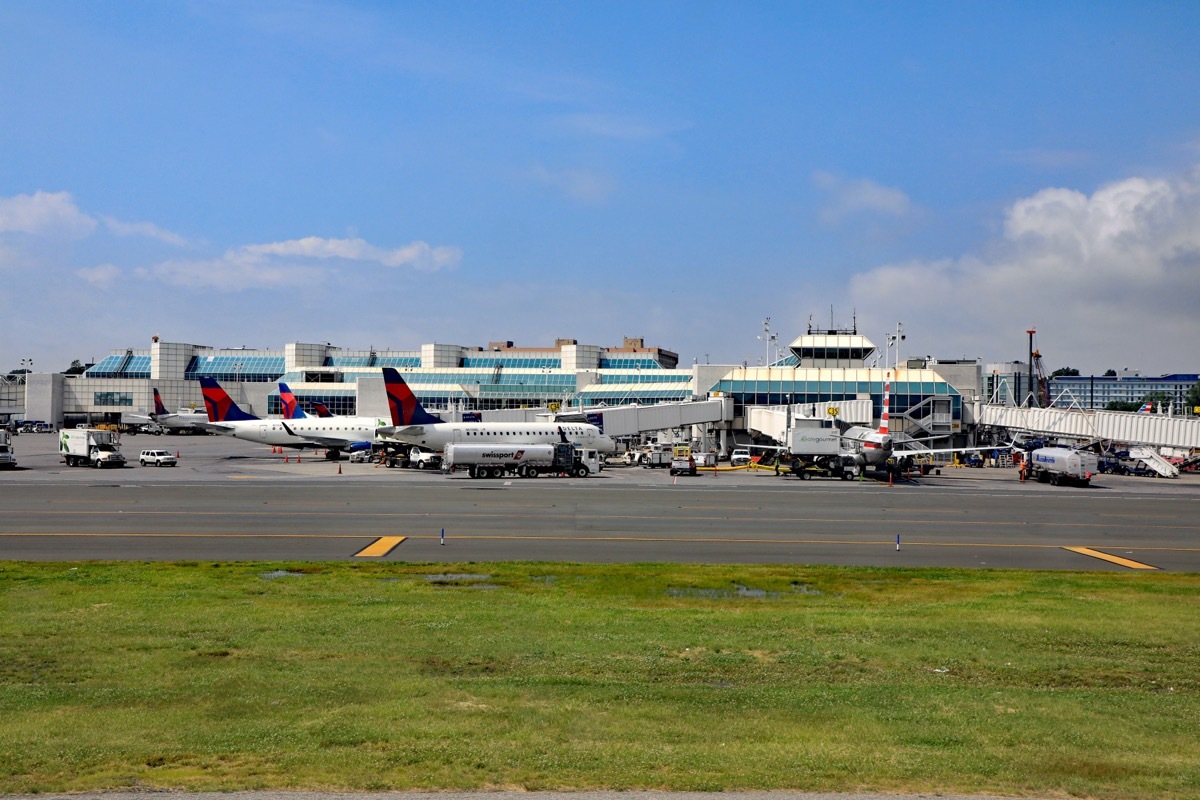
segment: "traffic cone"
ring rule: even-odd
[[[285,463],[289,463],[289,457],[286,453],[285,456]]]
[[[180,458],[180,451],[177,450],[176,456],[177,460]]]
[[[342,469],[340,461],[338,464],[338,470],[337,474],[340,475],[342,474]]]

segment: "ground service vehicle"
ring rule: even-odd
[[[670,466],[673,456],[671,452],[663,450],[652,450],[647,452],[643,453],[640,463],[643,468],[667,468]]]
[[[496,478],[512,473],[520,477],[529,478],[544,474],[553,474],[585,477],[599,470],[598,453],[595,449],[578,450],[571,443],[510,445],[506,444],[473,444],[453,443],[446,446],[443,461],[443,470],[449,472],[467,470],[473,478],[489,477]]]
[[[408,453],[407,466],[420,470],[428,469],[433,470],[440,468],[442,461],[442,457],[432,450],[418,446],[413,446]]]
[[[86,428],[84,429],[63,429],[59,434],[59,451],[68,466],[121,467],[125,466],[125,459],[119,449],[117,434],[111,431]]]
[[[1028,470],[1027,479],[1058,485],[1062,483],[1074,483],[1081,486],[1088,486],[1092,476],[1098,472],[1098,459],[1095,454],[1084,451],[1078,451],[1060,447],[1049,447],[1033,450],[1028,456]]]
[[[730,459],[730,466],[744,466],[751,463],[751,454],[749,449],[741,448],[733,449]]]
[[[696,462],[689,446],[675,446],[670,466],[670,474],[673,476],[684,474],[695,476],[697,472]]]
[[[9,433],[0,430],[0,469],[11,469],[15,468],[17,464],[12,449],[12,438]]]
[[[167,466],[177,466],[177,458],[169,452],[163,449],[147,449],[141,451],[139,455],[139,462],[141,466],[152,464],[158,467]]]

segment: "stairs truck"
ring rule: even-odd
[[[600,470],[599,455],[596,450],[578,449],[570,443],[540,444],[475,444],[454,443],[446,445],[443,457],[443,470],[449,473],[466,469],[472,478],[498,478],[511,473],[523,478],[531,478],[545,474],[564,475],[582,478]]]
[[[125,458],[120,452],[117,434],[112,431],[89,428],[79,428],[71,429],[65,428],[59,432],[59,451],[68,466],[121,467],[125,466]]]
[[[1028,456],[1027,479],[1048,482],[1053,485],[1074,484],[1085,487],[1089,485],[1092,477],[1098,472],[1099,460],[1095,454],[1061,447],[1048,447],[1034,450]]]

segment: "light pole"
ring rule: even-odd
[[[30,374],[33,370],[34,362],[33,358],[21,358],[20,361],[20,367]]]
[[[778,342],[778,335],[771,332],[770,323],[770,317],[764,318],[763,327],[764,333],[756,338],[765,342],[765,353],[764,364],[768,365],[771,363],[770,356],[771,345]],[[778,350],[776,344],[776,357],[778,357]]]
[[[241,385],[240,374],[243,364],[241,361],[234,363],[235,375],[235,381],[237,388],[238,402],[244,402],[244,399]]]

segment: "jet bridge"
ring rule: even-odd
[[[1200,418],[1169,417],[1165,415],[1110,411],[1086,411],[1078,409],[1044,408],[1021,408],[991,404],[982,404],[976,418],[979,425],[1004,428],[1052,436],[1082,439],[1100,439],[1153,447],[1170,447],[1191,450],[1200,448]]]
[[[580,412],[589,421],[597,414],[601,415],[603,432],[610,437],[635,436],[644,433],[682,428],[689,426],[732,422],[734,403],[731,395],[704,400],[662,403],[651,405],[627,405],[612,407],[601,406],[585,408]]]

